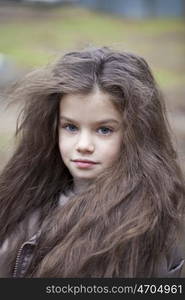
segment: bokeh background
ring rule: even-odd
[[[116,0],[112,1],[104,0],[30,0],[0,0],[0,171],[2,170],[14,150],[14,137],[18,109],[14,106],[7,108],[6,97],[6,90],[16,81],[20,79],[28,72],[36,68],[51,62],[59,55],[72,50],[78,50],[88,46],[109,46],[118,50],[124,50],[136,53],[144,57],[152,68],[154,75],[164,94],[169,122],[172,130],[172,139],[178,154],[179,162],[185,175],[185,18],[185,0]],[[185,267],[182,275],[185,277]]]

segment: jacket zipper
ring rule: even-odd
[[[24,242],[21,246],[19,250],[18,251],[15,264],[13,273],[13,277],[16,277],[18,267],[20,258],[21,256],[22,251],[24,247],[24,245],[28,242]]]
[[[41,228],[40,230],[38,230],[37,234],[34,234],[31,239],[23,243],[19,249],[17,255],[14,268],[13,273],[13,277],[16,277],[19,263],[20,262],[20,258],[24,247],[26,245],[35,245],[36,241],[36,239],[40,236],[41,232]]]

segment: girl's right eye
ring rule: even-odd
[[[74,125],[72,124],[66,124],[61,127],[63,128],[70,132],[74,132],[77,131],[78,128]]]

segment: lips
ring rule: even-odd
[[[71,160],[74,162],[78,162],[85,163],[98,164],[95,162],[90,160],[86,160],[76,159],[77,160]]]
[[[79,168],[85,169],[86,168],[90,168],[97,164],[96,162],[89,160],[80,160],[76,159],[78,160],[72,160],[72,163],[73,161],[75,165]]]

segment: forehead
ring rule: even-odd
[[[87,119],[89,120],[94,119],[100,120],[106,118],[114,118],[118,120],[121,118],[119,111],[116,108],[111,99],[110,95],[99,90],[96,90],[86,95],[80,94],[72,94],[64,95],[61,100],[60,103],[60,116],[63,116],[71,118],[78,120]]]

